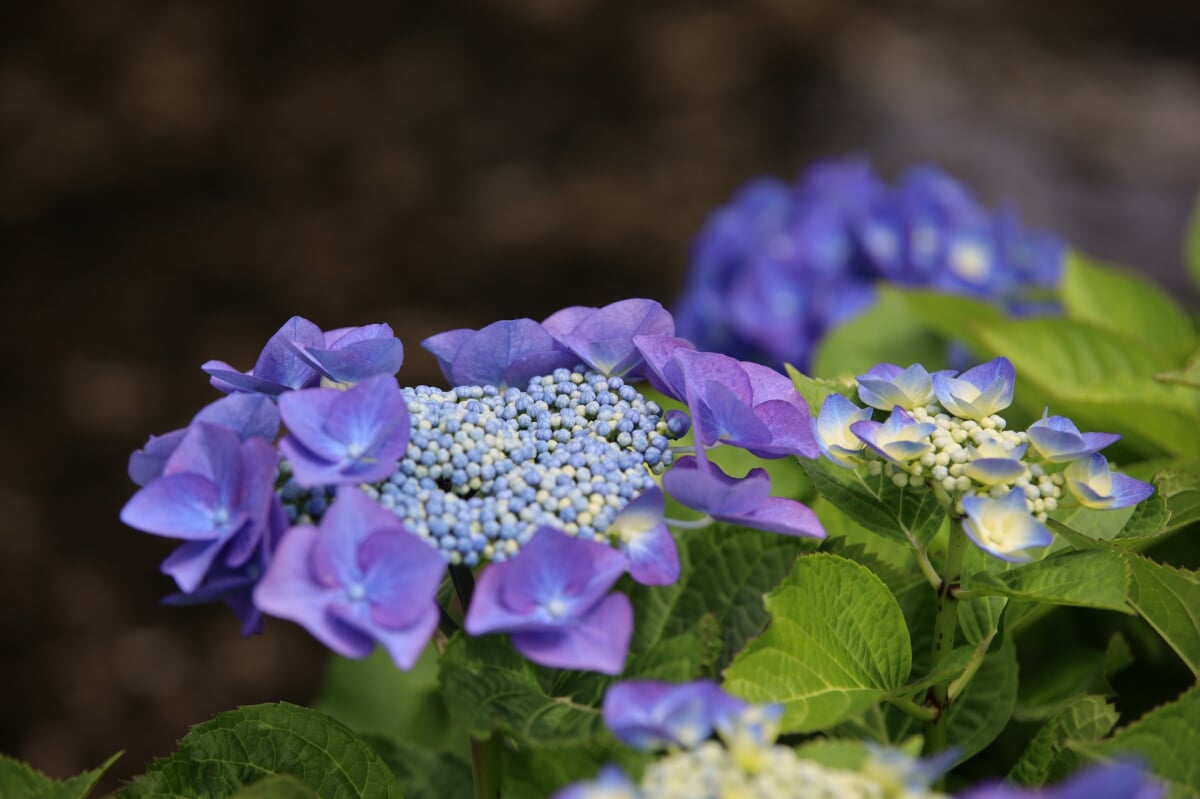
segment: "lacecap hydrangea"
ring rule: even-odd
[[[1024,227],[1010,209],[990,210],[981,206],[968,189],[943,172],[929,166],[909,169],[893,187],[883,182],[864,161],[822,161],[805,171],[794,186],[773,178],[760,178],[742,187],[728,204],[714,211],[695,241],[685,289],[674,308],[681,335],[705,349],[779,366],[787,362],[806,370],[816,346],[827,331],[865,310],[872,303],[876,281],[923,287],[992,300],[1014,313],[1044,312],[1053,309],[1045,297],[1060,279],[1066,246],[1058,237]]]
[[[764,469],[734,479],[708,460],[708,447],[740,446],[765,457],[819,457],[808,408],[783,374],[702,352],[675,337],[675,321],[658,303],[635,298],[600,308],[570,307],[540,322],[524,318],[435,335],[424,342],[453,388],[401,387],[396,378],[404,348],[386,324],[326,331],[296,316],[270,339],[247,373],[218,360],[203,364],[213,386],[227,395],[201,410],[187,427],[153,438],[130,458],[130,476],[141,487],[122,510],[121,519],[133,528],[184,542],[162,564],[180,590],[166,601],[180,604],[224,599],[237,612],[247,633],[260,629],[263,614],[295,621],[342,656],[361,657],[382,645],[400,668],[409,669],[439,627],[475,635],[506,632],[522,654],[543,665],[620,673],[634,623],[629,599],[612,587],[624,573],[643,584],[672,584],[680,568],[662,489],[711,518],[785,534],[821,537],[824,532],[811,510],[795,500],[773,497]],[[690,411],[665,411],[638,388],[646,377],[686,403]],[[459,604],[438,605],[438,592],[448,575]],[[697,440],[682,458],[676,441],[694,426]]]
[[[892,480],[897,486],[937,492],[960,520],[963,532],[982,550],[1006,561],[1028,560],[1028,549],[1049,545],[1053,536],[1045,524],[1049,513],[1072,504],[1094,509],[1115,509],[1137,504],[1153,493],[1153,486],[1112,470],[1100,450],[1120,439],[1118,434],[1081,432],[1069,418],[1046,415],[1023,431],[1009,430],[1001,413],[1012,403],[1016,372],[1008,359],[1001,357],[962,372],[944,371],[929,373],[920,363],[903,368],[893,364],[878,364],[856,379],[861,407],[836,392],[825,399],[815,423],[821,452],[835,464]]]
[[[724,693],[715,682],[703,680],[681,684],[647,681],[619,682],[608,688],[603,705],[603,719],[618,741],[638,750],[661,753],[636,782],[615,766],[607,766],[596,779],[573,784],[556,793],[554,799],[847,799],[951,799],[931,787],[958,757],[954,750],[921,761],[901,751],[868,745],[865,760],[856,768],[836,768],[805,756],[804,750],[776,744],[782,705],[755,706]],[[959,794],[960,799],[1093,799],[1161,799],[1165,789],[1134,765],[1118,763],[1092,768],[1056,787],[1036,792],[1001,783],[980,786]]]

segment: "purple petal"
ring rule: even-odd
[[[374,632],[375,638],[386,651],[399,669],[406,671],[411,669],[429,642],[438,623],[440,616],[436,603],[432,601],[423,606],[425,611],[410,625],[401,630],[379,629]]]
[[[293,389],[305,387],[317,381],[317,374],[297,353],[294,345],[321,348],[324,344],[324,335],[317,325],[299,316],[293,316],[268,341],[258,358],[252,373],[257,378]]]
[[[556,312],[541,322],[542,326],[553,336],[561,342],[564,336],[568,335],[585,319],[598,310],[594,307],[582,306],[570,306]]]
[[[783,534],[824,538],[826,534],[820,522],[811,509],[797,501],[784,498],[768,497],[758,508],[747,514],[713,516],[720,520],[740,523],[756,529]]]
[[[310,526],[294,527],[285,535],[277,548],[267,572],[260,581],[253,594],[255,605],[266,614],[293,621],[304,627],[315,637],[338,654],[353,658],[366,657],[374,648],[374,642],[369,636],[342,623],[327,612],[327,607],[341,592],[340,587],[328,588],[317,583],[309,567],[310,555],[319,534],[318,529]]]
[[[365,578],[359,557],[359,549],[370,535],[379,530],[403,529],[398,519],[359,489],[351,486],[340,486],[330,506],[322,518],[320,528],[322,535],[316,539],[312,547],[311,575],[314,581],[328,587],[360,582]]]
[[[633,336],[633,342],[645,361],[648,370],[647,379],[654,388],[662,393],[679,401],[683,401],[685,397],[685,384],[681,365],[675,357],[680,350],[695,350],[695,346],[685,339],[668,336]]]
[[[278,432],[280,417],[276,405],[270,398],[256,394],[235,394],[217,400],[205,407],[193,418],[193,422],[205,422],[229,429],[237,434],[243,441],[252,437],[258,437],[270,441],[274,440]]]
[[[675,332],[675,324],[670,314],[657,302],[645,299],[628,299],[585,313],[578,309],[571,309],[549,318],[547,330],[558,329],[556,337],[593,368],[609,376],[627,374],[644,360],[632,341],[635,336],[672,336]],[[569,321],[576,321],[568,332],[562,332],[561,327]]]
[[[715,517],[751,513],[769,497],[770,481],[764,469],[754,469],[743,478],[731,478],[714,464],[701,464],[693,457],[684,457],[675,462],[663,477],[663,484],[668,493],[679,502],[689,507],[706,512]]]
[[[214,388],[227,393],[239,392],[258,393],[270,397],[277,397],[289,390],[290,386],[259,378],[250,373],[241,373],[225,362],[214,360],[203,363],[200,369],[210,376],[210,383]],[[317,373],[313,372],[314,378]]]
[[[198,588],[210,570],[223,545],[218,541],[188,541],[173,551],[163,562],[160,567],[161,572],[172,577],[183,592],[190,593]]]
[[[191,473],[202,476],[214,484],[225,498],[228,487],[240,483],[241,471],[241,442],[233,431],[206,423],[194,423],[187,430],[179,445],[164,465],[164,475]]]
[[[701,434],[701,443],[712,446],[717,440],[724,438],[734,445],[749,448],[753,446],[764,447],[772,443],[771,432],[763,421],[732,390],[722,383],[710,380],[704,386],[702,404],[692,410],[697,420],[694,428]]]
[[[1149,497],[1154,493],[1154,487],[1150,484],[1114,471],[1111,475],[1112,483],[1112,495],[1113,501],[1109,508],[1113,509],[1127,507],[1138,504]]]
[[[227,565],[236,567],[242,564],[253,554],[268,526],[269,514],[275,497],[274,488],[279,458],[278,452],[266,441],[260,438],[251,438],[241,445],[242,469],[242,480],[236,488],[235,508],[246,515],[247,521],[230,540],[224,559]]]
[[[530,369],[542,370],[545,366],[544,356],[561,352],[557,341],[536,322],[529,318],[496,322],[483,328],[464,341],[453,360],[448,378],[456,385],[505,385],[507,380],[526,381],[536,372],[524,373]],[[575,357],[563,353],[555,357],[557,364],[570,366]],[[525,370],[518,372],[511,370],[517,364],[527,364]]]
[[[738,714],[747,707],[746,703],[727,695],[710,679],[681,684],[674,684],[649,680],[618,682],[606,690],[602,711],[605,723],[618,739],[632,747],[646,751],[672,746],[693,748],[712,734],[716,719]]]
[[[185,428],[172,431],[159,436],[151,436],[142,449],[131,454],[128,463],[128,475],[138,486],[144,486],[161,476],[166,462],[182,440],[186,432]],[[235,395],[239,396],[254,396],[252,395]]]
[[[230,522],[240,522],[240,519],[229,518],[223,523],[214,515],[218,509],[220,497],[212,482],[197,474],[178,474],[161,477],[142,488],[127,502],[119,515],[122,522],[141,531],[167,537],[191,540],[212,540],[220,538]]]
[[[371,618],[375,624],[392,631],[402,630],[415,624],[432,612],[436,613],[436,594],[445,570],[445,561],[438,551],[397,523],[393,528],[376,530],[363,541],[357,552],[358,564],[364,577]]]
[[[457,354],[464,344],[474,336],[476,331],[464,328],[443,332],[422,340],[421,346],[433,355],[437,361],[440,369],[447,380],[453,383],[452,372],[452,364]]]
[[[280,397],[279,408],[282,419],[292,438],[311,454],[327,462],[340,462],[345,448],[326,432],[326,425],[335,405],[345,392],[329,388],[314,388],[290,392]],[[293,455],[286,453],[290,460]]]
[[[965,464],[964,474],[978,482],[988,485],[1011,482],[1022,476],[1025,472],[1025,466],[1022,461],[1009,458],[978,458]]]
[[[820,453],[813,427],[813,422],[807,406],[799,409],[794,402],[782,400],[771,400],[754,406],[753,413],[768,429],[771,438],[765,446],[737,441],[732,442],[749,450],[758,457],[779,457],[789,455],[812,459],[817,458]]]
[[[566,669],[579,669],[615,675],[623,670],[633,627],[633,612],[629,597],[616,591],[600,600],[587,615],[573,619],[571,624],[557,628],[552,632],[513,632],[512,639],[513,646],[529,659],[544,666]]]
[[[343,344],[340,340],[333,349],[309,348],[296,344],[296,349],[304,360],[327,377],[338,382],[354,382],[378,375],[393,375],[398,372],[403,362],[404,353],[402,343],[395,337],[388,339],[375,338],[350,342]]]
[[[370,482],[387,477],[396,468],[396,461],[406,452],[411,426],[407,404],[395,378],[389,375],[380,375],[364,380],[339,394],[329,408],[324,430],[335,441],[348,445],[357,445],[364,456],[369,455],[379,462],[379,468],[372,471],[387,471],[378,477],[364,477],[363,481]]]
[[[629,558],[629,571],[634,580],[645,585],[663,585],[675,583],[680,573],[680,564],[674,539],[664,522],[665,497],[661,489],[656,486],[641,493],[618,513],[609,530],[616,533],[620,541],[622,550]]]

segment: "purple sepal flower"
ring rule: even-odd
[[[1015,488],[1000,500],[984,496],[966,495],[961,500],[966,515],[962,522],[962,528],[968,537],[982,550],[998,558],[1011,562],[1024,562],[1030,558],[1021,551],[1029,548],[1049,545],[1053,539],[1051,532],[1040,522],[1032,516],[1028,508],[1024,492],[1019,488]]]
[[[200,586],[190,593],[176,592],[162,598],[163,604],[173,606],[189,606],[221,600],[230,607],[242,622],[242,636],[262,633],[262,613],[253,602],[252,596],[255,587],[267,569],[276,545],[287,530],[287,520],[281,503],[274,497],[269,513],[267,528],[253,555],[244,563],[236,567],[227,566],[218,558]]]
[[[692,748],[711,736],[714,729],[742,713],[749,706],[745,702],[725,694],[714,681],[702,680],[681,684],[646,680],[620,682],[609,687],[604,698],[602,711],[605,724],[619,740],[634,748],[647,751],[674,746]]]
[[[1120,439],[1120,434],[1100,433],[1081,433],[1077,426],[1069,418],[1058,416],[1046,416],[1031,425],[1026,431],[1029,441],[1038,453],[1049,462],[1066,463],[1088,457]]]
[[[1095,509],[1115,509],[1136,505],[1154,493],[1152,485],[1120,473],[1112,472],[1105,457],[1099,453],[1068,464],[1063,473],[1068,489],[1083,506]]]
[[[647,380],[656,390],[678,401],[685,401],[686,389],[681,363],[675,357],[680,350],[695,351],[695,346],[687,339],[670,336],[635,336],[632,340],[645,362]]]
[[[978,420],[996,413],[1008,407],[1012,401],[1015,378],[1015,371],[1011,362],[1005,357],[999,357],[964,372],[956,378],[944,372],[931,375],[937,399],[949,413],[964,419]]]
[[[201,410],[192,420],[189,427],[199,422],[212,424],[232,430],[244,441],[254,436],[272,442],[278,433],[280,419],[278,409],[271,399],[263,395],[238,393],[218,399]],[[131,454],[128,466],[128,474],[137,485],[143,486],[161,475],[168,459],[182,441],[189,428],[182,428],[157,436],[152,436],[142,449]]]
[[[1008,783],[995,783],[974,788],[961,795],[961,799],[1161,799],[1167,795],[1166,786],[1160,783],[1138,766],[1127,762],[1119,762],[1110,764],[1097,765],[1075,775],[1069,780],[1051,788],[1033,789],[1028,790]]]
[[[192,592],[200,585],[220,553],[226,566],[238,567],[249,559],[265,530],[279,454],[261,437],[241,442],[235,432],[203,422],[191,426],[164,465],[163,474],[140,489],[121,510],[122,522],[141,531],[186,541],[162,563],[163,572],[173,577],[184,592]]]
[[[303,341],[293,340],[287,341],[302,359],[323,376],[336,383],[353,383],[378,375],[396,375],[403,362],[404,352],[402,343],[394,334],[392,328],[386,324],[374,324],[360,327],[341,328],[323,333],[323,346],[313,346]]]
[[[857,421],[850,424],[850,431],[875,452],[887,460],[899,464],[904,464],[932,451],[933,447],[928,438],[937,428],[935,424],[926,422],[917,422],[899,406],[896,406],[886,421],[881,423],[870,420]]]
[[[872,413],[871,408],[860,408],[840,394],[834,393],[827,396],[816,419],[815,428],[818,443],[823,454],[834,463],[845,468],[853,468],[857,463],[856,458],[865,445],[852,431],[852,425],[858,422],[870,421]]]
[[[490,564],[481,574],[463,626],[470,635],[509,632],[514,647],[529,659],[545,666],[618,674],[622,671],[632,633],[633,613],[629,599],[623,593],[607,593],[627,567],[626,557],[608,544],[575,538],[554,528],[541,526],[513,559]]]
[[[905,369],[887,362],[873,366],[864,374],[857,377],[859,398],[866,404],[877,409],[888,411],[897,406],[909,410],[930,404],[934,397],[933,385],[930,373],[920,364],[913,364]],[[938,374],[951,375],[951,371]]]
[[[714,464],[691,457],[685,457],[678,460],[663,476],[663,485],[674,499],[689,507],[706,512],[715,520],[783,534],[825,538],[825,533],[817,517],[808,507],[797,501],[770,496],[770,478],[764,469],[753,469],[744,478],[736,479],[727,475]]]
[[[435,596],[446,566],[442,555],[356,487],[343,486],[318,527],[300,526],[290,529],[279,544],[268,569],[252,595],[256,606],[264,613],[297,622],[336,653],[353,658],[366,657],[378,643],[384,647],[400,670],[410,669],[430,639],[440,617]]]
[[[443,374],[452,386],[481,385],[524,387],[532,377],[549,374],[558,368],[569,368],[577,364],[579,357],[569,351],[538,323],[531,319],[524,318],[496,322],[478,330],[462,329],[449,331],[424,339],[422,346],[436,357]]]
[[[806,402],[787,377],[761,365],[738,361],[722,354],[696,352],[682,348],[676,351],[675,358],[679,362],[696,439],[706,447],[720,441],[748,450],[758,457],[775,458],[791,455],[813,459],[819,457],[820,451],[813,428],[812,417]]]
[[[411,423],[406,402],[394,376],[380,375],[362,381],[345,390],[318,388],[289,392],[279,398],[280,413],[290,433],[278,444],[292,467],[296,481],[303,486],[350,484],[383,480],[392,474],[406,451],[411,433]]]
[[[588,366],[607,376],[627,376],[630,381],[639,377],[643,358],[633,342],[634,336],[674,336],[675,323],[670,313],[657,302],[646,299],[627,299],[599,308],[570,307],[548,317],[541,325],[555,338],[571,350]]]
[[[661,490],[656,486],[643,492],[621,509],[612,523],[610,530],[618,535],[621,549],[629,559],[629,571],[634,580],[645,585],[667,585],[676,582],[680,574],[680,564],[674,539],[664,521],[665,498]]]
[[[210,382],[215,388],[226,393],[237,392],[259,393],[275,397],[286,391],[314,386],[320,381],[320,373],[302,358],[295,345],[319,348],[325,347],[325,336],[317,325],[299,316],[293,316],[268,340],[251,371],[243,373],[223,361],[210,360],[201,366],[202,370],[210,375]]]
[[[1025,474],[1026,466],[1021,459],[1027,448],[1027,444],[1013,446],[995,436],[982,439],[977,446],[968,446],[970,459],[964,466],[964,474],[970,478],[985,485],[995,485],[1012,482]]]
[[[642,799],[642,792],[625,774],[619,767],[609,764],[604,767],[596,779],[574,783],[565,787],[557,792],[551,799]]]

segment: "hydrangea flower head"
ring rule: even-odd
[[[514,647],[536,662],[561,668],[587,669],[616,675],[622,670],[632,631],[633,611],[627,596],[608,592],[627,567],[624,556],[606,544],[576,539],[552,527],[541,527],[514,559],[492,565],[482,573],[465,620],[465,629],[473,635],[500,632],[510,632]]]
[[[1053,312],[1037,296],[1060,281],[1066,245],[1053,235],[1026,229],[1009,209],[993,211],[982,206],[965,187],[940,170],[929,167],[913,168],[892,187],[883,183],[863,160],[848,159],[815,163],[792,185],[773,179],[757,179],[738,191],[729,203],[713,212],[694,244],[687,284],[675,308],[680,334],[704,349],[778,366],[786,362],[805,369],[821,338],[831,329],[871,306],[877,281],[934,288],[990,300],[1013,312]],[[888,401],[883,410],[903,402]]]
[[[1015,381],[1015,370],[1007,358],[999,357],[988,362],[972,368],[955,377],[947,373],[937,373],[931,377],[937,398],[943,407],[958,417],[977,421],[995,414],[1011,405]]]
[[[304,525],[291,529],[280,543],[267,572],[253,593],[255,605],[266,613],[298,622],[334,651],[349,657],[365,657],[379,642],[400,669],[410,669],[432,635],[439,615],[435,596],[446,564],[437,552],[356,487],[341,488],[319,527]]]
[[[1119,434],[1099,433],[1081,433],[1077,426],[1069,419],[1059,416],[1051,416],[1047,414],[1028,428],[1027,433],[1030,443],[1045,460],[1055,463],[1066,463],[1088,457],[1121,439]]]
[[[1151,485],[1122,474],[1112,472],[1105,457],[1097,453],[1069,464],[1064,471],[1067,487],[1078,501],[1086,507],[1097,509],[1114,509],[1135,505],[1150,496],[1154,490]]]
[[[743,713],[747,707],[746,703],[725,693],[712,680],[702,680],[681,684],[675,684],[649,680],[618,682],[606,691],[602,710],[605,724],[619,740],[634,748],[648,751],[669,747],[693,748],[712,735],[715,729]]]
[[[974,543],[986,552],[1004,560],[1018,562],[1029,559],[1020,552],[1029,548],[1048,545],[1052,540],[1052,533],[1029,513],[1023,491],[1015,488],[1000,499],[981,496],[964,496],[961,502],[967,517],[962,520],[962,529]]]

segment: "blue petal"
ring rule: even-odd
[[[633,627],[633,611],[629,598],[620,592],[615,592],[603,598],[584,616],[573,619],[571,623],[557,628],[552,632],[514,632],[511,637],[514,647],[529,659],[541,665],[564,669],[579,669],[615,675],[623,671]]]

